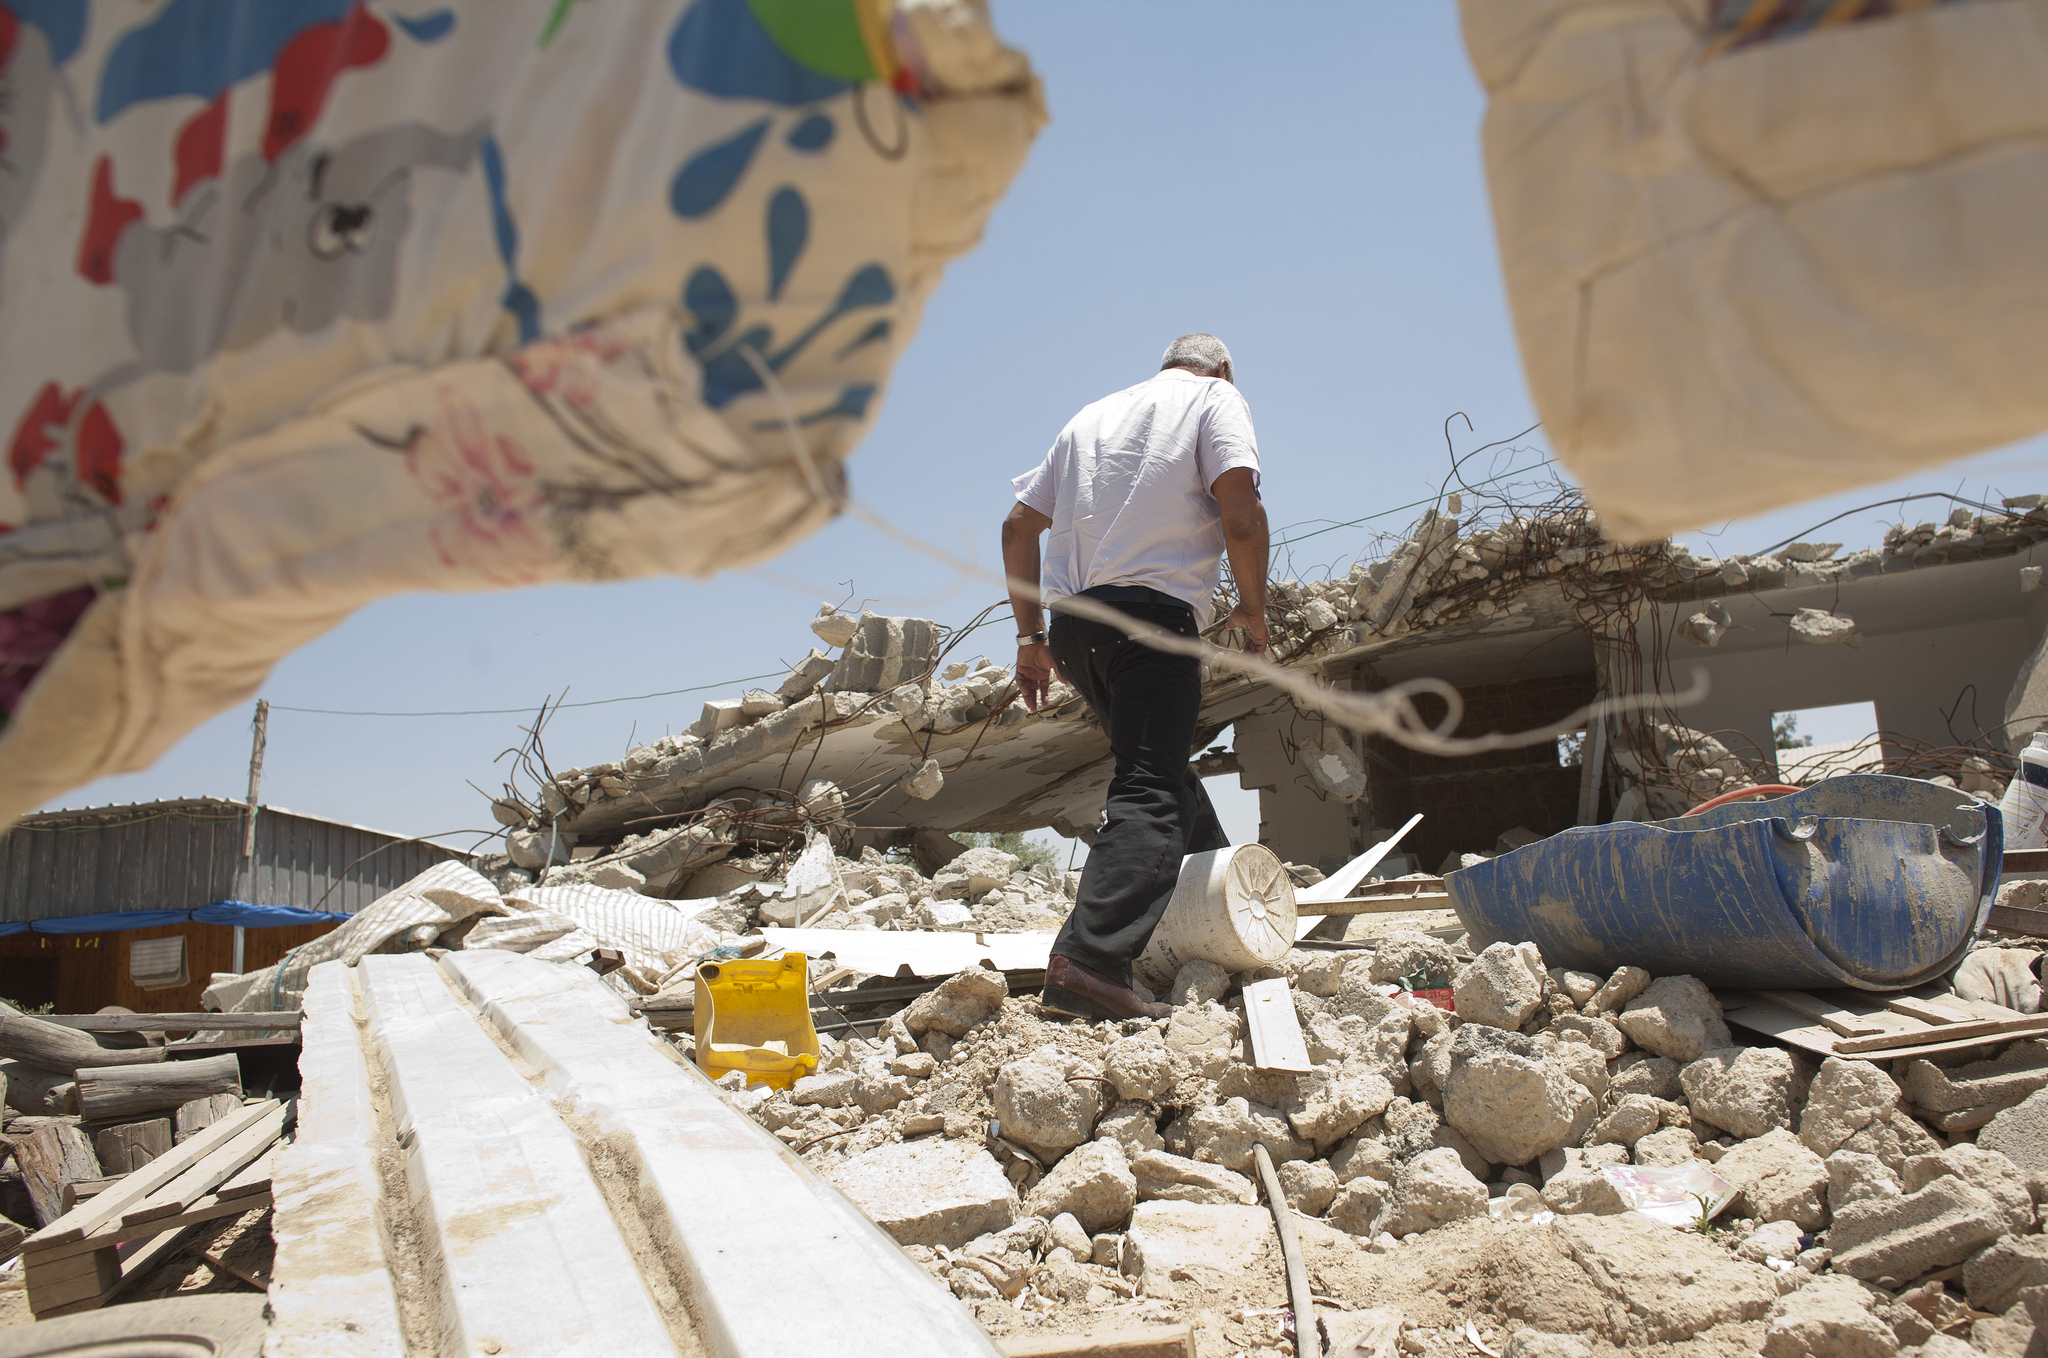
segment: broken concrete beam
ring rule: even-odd
[[[1934,1269],[1961,1263],[1973,1253],[2008,1233],[2006,1217],[1996,1199],[1955,1176],[1946,1174],[1913,1193],[1898,1197],[1865,1199],[1845,1205],[1835,1217],[1829,1236],[1833,1270],[1870,1281],[1890,1279],[1895,1287]]]
[[[1976,1146],[2002,1153],[2023,1171],[2034,1173],[2048,1172],[2048,1089],[2031,1095],[2013,1107],[2000,1111],[1976,1137]]]
[[[1999,1109],[2015,1106],[2035,1092],[2048,1086],[2048,1050],[2035,1040],[2015,1043],[1993,1059],[1945,1068],[1923,1058],[1909,1062],[1903,1084],[1905,1101],[1919,1108],[1942,1114],[1984,1107]]]
[[[837,693],[854,692],[866,694],[885,692],[929,670],[938,643],[938,625],[926,619],[890,617],[863,612],[858,627],[825,685],[828,691]]]
[[[805,658],[794,664],[776,691],[777,695],[786,701],[794,701],[810,696],[831,673],[837,663],[823,651],[811,649]]]
[[[1000,1164],[977,1143],[947,1138],[930,1138],[880,1147],[847,1160],[831,1172],[828,1180],[899,1244],[961,1248],[980,1235],[1003,1230],[1016,1220],[1021,1205]]]

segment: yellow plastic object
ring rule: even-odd
[[[809,1008],[807,957],[797,952],[774,959],[737,959],[704,963],[698,967],[695,988],[695,1043],[697,1064],[713,1080],[733,1069],[746,1072],[749,1083],[762,1083],[776,1089],[789,1089],[799,1077],[815,1073],[819,1060],[818,1039]]]

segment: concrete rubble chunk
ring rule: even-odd
[[[1869,1199],[1850,1204],[1836,1215],[1827,1240],[1834,1253],[1831,1269],[1873,1282],[1889,1278],[1902,1285],[1931,1270],[1958,1264],[2007,1233],[2004,1213],[1995,1199],[1954,1175],[1943,1175],[1916,1192],[1895,1198]]]
[[[1799,607],[1788,625],[1794,640],[1810,644],[1845,644],[1855,639],[1858,625],[1848,616],[1821,609]]]
[[[1355,959],[1342,952],[1310,952],[1297,949],[1290,952],[1285,960],[1289,971],[1291,984],[1295,992],[1326,998],[1336,996],[1346,970]]]
[[[1899,1179],[1881,1159],[1869,1153],[1842,1149],[1825,1158],[1829,1174],[1828,1203],[1830,1212],[1837,1214],[1854,1202],[1900,1196],[1903,1191]]]
[[[821,606],[821,613],[811,621],[810,627],[814,634],[831,647],[844,647],[852,640],[860,626],[860,620],[850,615],[841,613],[828,604]]]
[[[1459,971],[1454,981],[1456,1011],[1461,1020],[1510,1031],[1518,1030],[1542,1002],[1542,988],[1512,944],[1492,943],[1473,961]]]
[[[927,758],[901,779],[899,785],[906,794],[915,799],[928,801],[937,796],[944,786],[944,775],[936,759]]]
[[[1583,1013],[1596,1015],[1619,1012],[1651,983],[1651,975],[1641,967],[1624,966],[1617,969],[1581,1008]]]
[[[1194,1073],[1209,1079],[1219,1078],[1228,1069],[1234,1058],[1240,1041],[1242,1021],[1239,1016],[1215,1004],[1182,1006],[1173,1012],[1166,1034],[1167,1045]]]
[[[1119,1098],[1128,1101],[1148,1102],[1164,1098],[1178,1081],[1177,1064],[1162,1035],[1154,1029],[1121,1038],[1110,1044],[1105,1054],[1104,1075],[1115,1085]]]
[[[1961,1278],[1970,1304],[1975,1309],[1996,1314],[2004,1312],[2013,1305],[2021,1288],[2048,1284],[2048,1237],[2037,1235],[2007,1236],[1969,1258]]]
[[[1625,1095],[1616,1102],[1607,1114],[1594,1124],[1589,1134],[1589,1141],[1596,1143],[1614,1142],[1633,1148],[1645,1137],[1659,1128],[1661,1117],[1657,1101],[1646,1095]]]
[[[1592,972],[1566,968],[1553,968],[1550,974],[1555,985],[1577,1006],[1583,1006],[1598,992],[1603,984],[1603,978]]]
[[[1328,1218],[1333,1225],[1349,1234],[1370,1239],[1378,1232],[1380,1222],[1385,1213],[1391,1185],[1376,1178],[1361,1177],[1342,1184],[1327,1209]]]
[[[1365,965],[1368,980],[1374,983],[1398,983],[1409,976],[1449,981],[1457,968],[1456,955],[1446,942],[1416,930],[1392,930],[1379,941],[1370,959]]]
[[[828,1180],[900,1244],[961,1248],[980,1235],[1006,1229],[1018,1216],[1019,1201],[1000,1164],[978,1144],[941,1137],[883,1146],[853,1157],[828,1173]]]
[[[1008,885],[1020,866],[1018,856],[992,847],[981,846],[971,848],[948,864],[948,871],[966,876],[966,895],[977,900],[991,891]]]
[[[2031,1231],[2036,1223],[2036,1213],[2027,1176],[2011,1160],[1999,1152],[1963,1142],[1937,1152],[1915,1156],[1904,1163],[1902,1175],[1903,1187],[1909,1195],[1946,1174],[1958,1177],[1993,1198],[2005,1214],[2009,1231],[2020,1233]]]
[[[1175,975],[1169,994],[1169,1002],[1177,1007],[1191,1003],[1204,1004],[1222,1000],[1231,985],[1230,974],[1214,962],[1198,959],[1184,964]]]
[[[1891,1124],[1900,1099],[1900,1088],[1884,1071],[1871,1062],[1830,1057],[1824,1061],[1809,1090],[1798,1128],[1802,1141],[1824,1158],[1844,1149],[1877,1155],[1895,1168],[1901,1161],[1897,1135]]]
[[[965,1035],[970,1028],[996,1014],[1008,994],[1008,982],[1001,972],[979,966],[956,974],[935,989],[917,998],[903,1013],[904,1023],[913,1035],[936,1031],[957,1038]]]
[[[1138,1156],[1146,1151],[1163,1149],[1164,1144],[1151,1109],[1141,1104],[1127,1103],[1118,1106],[1097,1121],[1096,1130],[1098,1139],[1108,1137],[1118,1141],[1134,1164]]]
[[[1623,1056],[1628,1050],[1628,1040],[1617,1025],[1603,1017],[1565,1013],[1555,1018],[1547,1026],[1545,1030],[1562,1039],[1568,1040],[1567,1034],[1577,1034],[1606,1061],[1613,1061]]]
[[[1611,1077],[1606,1063],[1595,1049],[1585,1043],[1565,1042],[1558,1045],[1547,1058],[1571,1079],[1582,1086],[1597,1100],[1603,1098],[1610,1089]]]
[[[1507,1051],[1486,1051],[1454,1062],[1443,1092],[1444,1119],[1471,1141],[1480,1153],[1494,1163],[1520,1165],[1580,1138],[1598,1113],[1598,1102],[1585,1087],[1569,1077],[1558,1063],[1519,1056]]]
[[[929,670],[938,641],[939,627],[930,620],[863,613],[825,685],[827,692],[868,694],[886,692]],[[813,622],[813,630],[830,644],[830,639],[820,627],[821,619]]]
[[[1049,1218],[1060,1213],[1070,1213],[1090,1233],[1121,1230],[1137,1201],[1137,1180],[1118,1142],[1104,1138],[1081,1145],[1064,1156],[1032,1190],[1026,1208],[1034,1215]]]
[[[1340,1145],[1327,1159],[1343,1184],[1363,1177],[1373,1178],[1390,1186],[1399,1163],[1393,1151],[1385,1142],[1373,1137],[1359,1136]]]
[[[1275,1161],[1315,1159],[1315,1147],[1295,1134],[1279,1111],[1238,1096],[1193,1112],[1176,1121],[1167,1131],[1168,1147],[1193,1159],[1203,1160],[1243,1172],[1253,1163],[1253,1146],[1263,1144]]]
[[[1592,1350],[1584,1341],[1571,1335],[1548,1333],[1532,1329],[1523,1329],[1510,1336],[1502,1351],[1502,1358],[1591,1358]]]
[[[1289,1113],[1289,1121],[1297,1134],[1320,1148],[1330,1148],[1353,1132],[1366,1121],[1383,1113],[1395,1096],[1393,1086],[1382,1074],[1355,1062],[1332,1069],[1324,1066],[1298,1081],[1302,1107]]]
[[[1067,1249],[1078,1258],[1086,1258],[1092,1255],[1092,1238],[1076,1217],[1068,1212],[1061,1212],[1049,1219],[1046,1240],[1050,1247]]]
[[[1667,1167],[1683,1165],[1697,1158],[1699,1144],[1697,1136],[1690,1128],[1670,1127],[1653,1132],[1636,1142],[1634,1148],[1634,1163],[1644,1166]]]
[[[1761,1351],[1762,1358],[1887,1358],[1899,1352],[1900,1344],[1891,1326],[1873,1311],[1870,1290],[1852,1278],[1828,1275],[1815,1278],[1782,1298],[1771,1309]]]
[[[1977,1136],[1977,1146],[2000,1152],[2025,1171],[2048,1172],[2048,1089],[2027,1097],[2016,1105],[1997,1114]]]
[[[831,672],[836,662],[823,651],[813,649],[793,666],[776,691],[777,696],[788,702],[793,702],[810,696]]]
[[[1737,1246],[1735,1252],[1737,1258],[1754,1263],[1761,1263],[1773,1258],[1787,1260],[1795,1258],[1801,1250],[1802,1228],[1796,1223],[1788,1221],[1776,1221],[1763,1224],[1743,1239]]]
[[[1792,1053],[1777,1047],[1726,1047],[1708,1051],[1682,1069],[1681,1082],[1693,1114],[1742,1138],[1758,1137],[1775,1128],[1789,1130],[1797,1118],[1808,1088],[1803,1073]]]
[[[1787,1130],[1779,1128],[1738,1144],[1715,1163],[1715,1171],[1739,1191],[1731,1210],[1766,1220],[1791,1220],[1810,1230],[1825,1224],[1829,1173],[1824,1161]]]
[[[1341,1187],[1334,1172],[1326,1163],[1318,1161],[1293,1161],[1279,1166],[1276,1171],[1286,1200],[1292,1209],[1310,1216],[1321,1216],[1329,1207]]]
[[[1676,1100],[1684,1097],[1681,1079],[1683,1065],[1677,1061],[1639,1051],[1631,1051],[1616,1060],[1610,1080],[1610,1094],[1616,1098],[1633,1093],[1642,1093],[1661,1100]]]
[[[1734,1046],[1719,1004],[1704,984],[1692,976],[1667,976],[1654,979],[1623,1007],[1618,1023],[1624,1033],[1639,1046],[1652,1053],[1683,1062],[1696,1061],[1708,1051]]]
[[[1600,1166],[1571,1163],[1550,1178],[1542,1187],[1541,1195],[1546,1206],[1558,1215],[1611,1215],[1629,1210],[1628,1204]]]
[[[1488,1213],[1488,1201],[1485,1186],[1467,1171],[1454,1150],[1435,1149],[1413,1158],[1399,1169],[1380,1229],[1400,1236]]]
[[[1145,1151],[1130,1157],[1138,1201],[1166,1200],[1199,1203],[1229,1203],[1250,1204],[1258,1201],[1255,1187],[1249,1177],[1218,1165],[1194,1160],[1158,1149]]]
[[[1095,1079],[1069,1079],[1084,1070],[1076,1057],[1048,1044],[999,1068],[994,1085],[994,1109],[1005,1138],[1019,1143],[1048,1163],[1093,1137],[1095,1120],[1103,1110],[1103,1087]]]
[[[1632,1212],[1605,1216],[1578,1215],[1558,1218],[1554,1225],[1559,1241],[1600,1289],[1627,1311],[1625,1347],[1682,1341],[1723,1323],[1762,1320],[1781,1294],[1774,1274],[1767,1268],[1733,1259],[1720,1245],[1697,1234],[1678,1232]]]

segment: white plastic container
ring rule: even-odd
[[[1185,857],[1176,889],[1159,925],[1133,969],[1146,985],[1162,995],[1184,963],[1207,959],[1233,973],[1276,963],[1294,946],[1297,918],[1294,888],[1279,858],[1261,844],[1249,843]]]
[[[2035,733],[2029,745],[2021,752],[2018,769],[2001,800],[2000,809],[2004,825],[2004,848],[2008,850],[2048,848],[2048,728]]]

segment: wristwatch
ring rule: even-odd
[[[1041,644],[1045,643],[1048,635],[1043,631],[1037,631],[1026,634],[1019,634],[1016,638],[1017,644],[1021,646]]]

